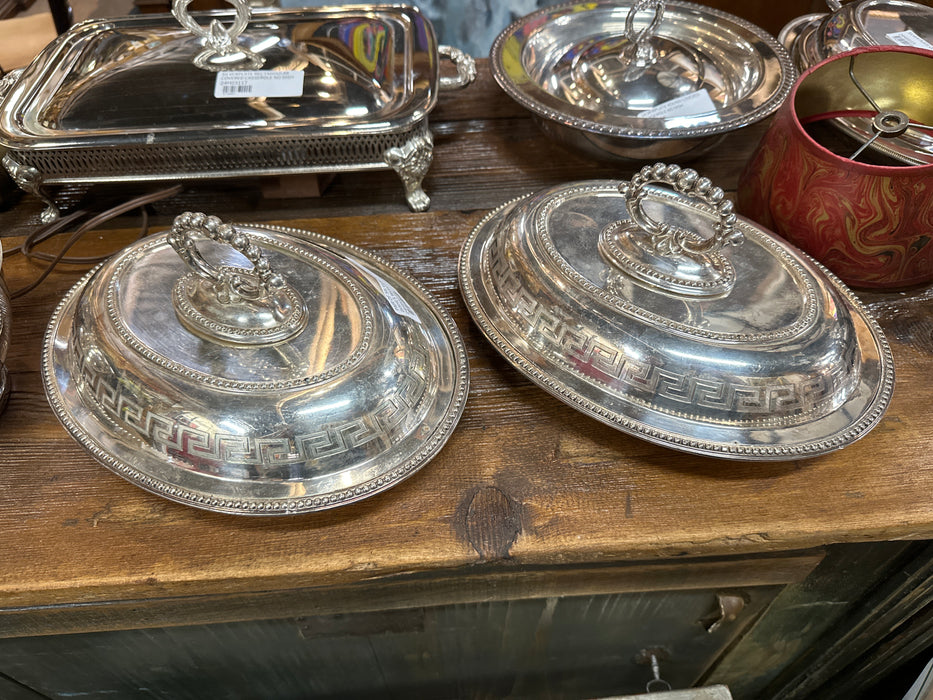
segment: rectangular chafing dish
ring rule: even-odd
[[[371,5],[251,12],[245,0],[234,1],[235,12],[187,13],[188,0],[175,0],[172,14],[85,21],[53,41],[24,71],[11,73],[0,84],[0,144],[8,150],[2,162],[20,187],[41,197],[47,205],[43,220],[53,220],[59,214],[45,184],[164,180],[333,172],[392,168],[401,176],[410,208],[423,211],[430,203],[420,185],[431,163],[433,143],[426,119],[441,89],[467,86],[476,74],[473,59],[454,48],[438,46],[431,22],[412,6]],[[439,78],[439,59],[448,56],[457,66],[457,77]]]

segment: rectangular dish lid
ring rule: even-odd
[[[13,150],[164,143],[220,138],[227,139],[310,132],[321,136],[401,130],[422,119],[435,104],[438,75],[437,46],[432,24],[414,7],[373,5],[256,12],[251,18],[244,0],[236,0],[237,11],[187,14],[185,0],[176,0],[175,15],[153,15],[89,21],[76,26],[48,46],[23,73],[0,108],[0,143]],[[226,96],[279,72],[278,78],[289,75],[300,94],[269,98],[260,86],[248,97]],[[232,45],[235,55],[217,58],[216,43]],[[217,65],[196,66],[194,61],[213,51]],[[244,71],[232,81],[232,71]],[[251,76],[243,70],[260,70]]]

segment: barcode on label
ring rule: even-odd
[[[887,38],[896,45],[921,48],[929,50],[933,49],[933,45],[925,38],[910,29],[904,31],[886,34]]]
[[[239,95],[252,92],[252,87],[249,85],[222,85],[222,91],[224,95]]]
[[[273,98],[278,97],[298,97],[302,95],[304,84],[304,71],[284,71],[256,70],[254,71],[222,71],[217,74],[214,87],[214,98],[257,97]]]

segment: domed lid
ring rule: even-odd
[[[505,204],[482,220],[468,239],[460,256],[461,289],[474,319],[497,349],[526,376],[574,407],[617,428],[664,445],[699,454],[750,460],[794,459],[835,450],[862,436],[882,419],[893,386],[893,361],[881,332],[851,292],[802,253],[745,220],[737,220],[722,191],[693,171],[660,164],[646,167],[628,183],[596,181],[564,185]]]
[[[198,507],[231,513],[266,514],[307,512],[351,502],[388,488],[418,470],[440,450],[457,423],[467,395],[468,369],[462,341],[451,319],[419,285],[382,260],[348,244],[308,232],[253,225],[226,225],[202,214],[182,214],[169,232],[135,243],[85,277],[68,294],[53,316],[46,339],[42,366],[49,402],[68,430],[102,463],[143,488]]]

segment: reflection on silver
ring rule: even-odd
[[[442,448],[458,421],[467,395],[468,371],[463,343],[451,319],[416,283],[385,262],[350,245],[312,233],[264,226],[225,226],[211,216],[185,214],[177,219],[173,231],[136,243],[88,275],[72,289],[54,315],[45,342],[42,370],[49,401],[66,428],[104,465],[146,489],[193,506],[230,513],[283,514],[313,511],[353,502],[391,487],[423,466]],[[303,307],[299,323],[292,328],[287,308],[279,316],[287,338],[249,324],[270,317],[270,302],[285,288],[297,294]],[[175,291],[190,289],[192,277],[203,282],[195,299],[203,316],[213,314],[226,320],[195,326]],[[224,281],[225,273],[239,279],[234,295]],[[192,245],[203,264],[190,265]],[[223,271],[212,284],[209,271]]]
[[[205,48],[193,58],[193,62],[197,67],[213,71],[236,69],[241,70],[256,70],[264,64],[264,58],[253,51],[239,47],[237,40],[248,25],[251,14],[250,6],[246,0],[229,0],[235,11],[234,22],[227,28],[216,18],[212,20],[206,29],[196,22],[187,11],[192,0],[173,0],[171,10],[173,15],[188,31],[204,40]]]
[[[40,218],[43,223],[49,223],[56,220],[59,216],[59,211],[43,184],[40,172],[35,168],[19,163],[12,154],[8,153],[2,157],[2,164],[18,187],[40,199],[45,206]]]
[[[465,244],[460,259],[461,288],[471,314],[489,340],[519,370],[554,396],[611,426],[657,443],[696,454],[747,460],[784,460],[817,455],[841,448],[868,432],[883,416],[893,388],[893,360],[882,333],[850,291],[813,262],[775,237],[696,195],[697,178],[675,166],[646,166],[635,185],[644,214],[658,224],[694,233],[695,251],[673,249],[653,259],[659,267],[654,276],[641,274],[604,244],[606,231],[633,223],[626,202],[630,186],[619,182],[595,181],[561,185],[503,205],[478,224]],[[682,281],[722,242],[741,242],[727,230],[734,228],[744,242],[715,250],[735,270],[731,288],[714,295],[698,295],[657,283],[669,271]]]
[[[235,41],[230,37],[244,22],[227,12],[181,14],[196,33],[187,32],[171,15],[147,15],[85,22],[71,29],[47,47],[18,80],[0,81],[0,141],[19,166],[36,171],[31,185],[85,182],[172,180],[390,169],[386,154],[416,141],[430,146],[427,116],[436,104],[439,90],[464,87],[475,77],[474,61],[464,53],[438,45],[432,24],[414,7],[379,5],[256,12]],[[261,79],[282,71],[299,72],[300,96],[265,96],[239,92],[243,85],[218,84],[218,78],[251,67],[251,56],[262,62]],[[427,206],[420,179],[404,183],[410,206],[417,210]],[[455,63],[459,77],[439,80],[441,59]],[[228,49],[208,47],[213,53],[205,58],[205,31]],[[221,22],[232,20],[237,25],[227,30]],[[204,57],[205,71],[192,62]],[[202,29],[203,21],[217,30]]]
[[[779,36],[781,42],[789,51],[795,65],[801,72],[830,57],[853,49],[870,46],[909,46],[933,50],[933,7],[905,0],[861,0],[841,5],[833,0],[826,0],[831,12],[827,14],[809,14],[794,19],[783,28]],[[927,94],[926,90],[909,87],[884,96],[899,98],[897,102],[887,102],[885,108],[910,109],[912,122],[902,134],[889,138],[873,139],[870,149],[910,166],[933,163],[933,135],[929,134],[931,111],[927,101],[921,98]],[[833,119],[831,123],[863,144],[877,134],[870,117],[851,116]],[[899,82],[909,81],[909,76],[898,76]],[[908,91],[912,99],[903,99]],[[877,104],[872,106],[877,111],[882,111]],[[925,78],[917,76],[920,85]]]
[[[493,73],[500,86],[513,98],[533,113],[548,134],[591,156],[607,159],[648,159],[699,154],[717,143],[713,138],[764,118],[780,105],[793,83],[794,71],[784,48],[764,31],[735,16],[681,0],[622,3],[600,0],[594,3],[569,3],[531,13],[508,26],[494,42],[490,56]]]

